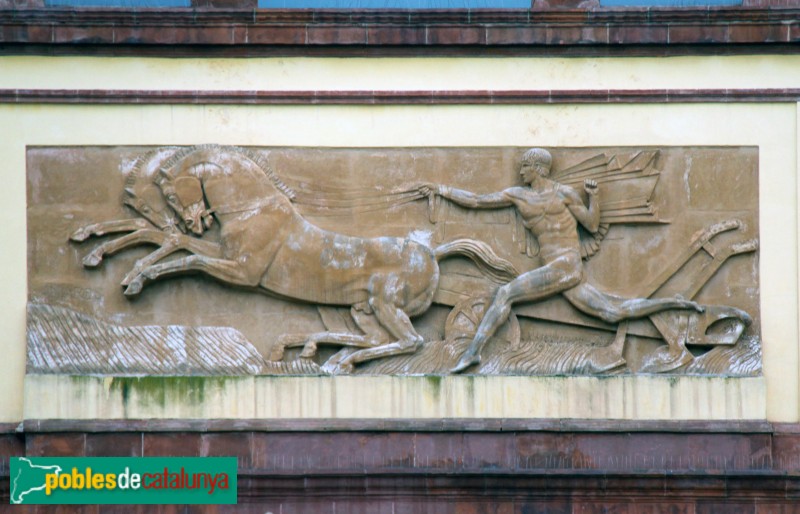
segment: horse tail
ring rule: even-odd
[[[475,263],[482,272],[495,282],[500,283],[506,283],[516,277],[520,274],[512,263],[498,256],[489,245],[481,241],[470,239],[458,239],[441,245],[434,249],[434,254],[437,261],[449,256],[457,254],[466,256]]]

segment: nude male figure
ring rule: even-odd
[[[543,265],[520,275],[497,290],[490,306],[486,312],[469,347],[451,372],[458,373],[480,362],[480,351],[486,342],[507,319],[514,303],[541,300],[560,293],[580,311],[610,323],[636,318],[671,309],[692,309],[702,312],[703,308],[696,303],[679,297],[658,299],[629,299],[602,292],[586,282],[581,255],[577,222],[593,234],[597,232],[600,220],[599,189],[596,181],[588,180],[584,182],[584,189],[589,196],[588,208],[574,189],[549,178],[552,161],[550,153],[542,148],[532,148],[523,155],[519,173],[527,187],[512,187],[499,192],[482,195],[441,185],[423,185],[418,189],[424,194],[435,193],[461,206],[485,209],[515,207],[521,216],[524,225],[538,240]]]

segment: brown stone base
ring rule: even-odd
[[[662,513],[800,513],[800,427],[759,422],[720,423],[706,422],[564,422],[520,420],[464,420],[459,430],[457,420],[397,422],[383,420],[338,422],[334,428],[321,421],[300,420],[293,424],[284,420],[278,426],[265,421],[208,422],[132,421],[125,426],[120,422],[26,422],[20,432],[9,426],[0,437],[2,502],[7,505],[9,491],[8,460],[9,456],[237,456],[239,460],[239,506],[176,507],[90,506],[59,508],[58,512],[131,512],[360,513]],[[53,507],[14,507],[12,512],[54,512]]]

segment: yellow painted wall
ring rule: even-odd
[[[84,88],[109,89],[252,90],[373,90],[592,89],[760,88],[798,88],[800,55],[788,56],[756,56],[596,58],[324,58],[214,59],[170,59],[51,57],[5,57],[0,60],[0,88],[30,89],[43,88],[79,89]]]
[[[23,384],[25,361],[26,246],[25,211],[25,145],[149,145],[214,143],[247,145],[348,146],[565,146],[756,145],[760,152],[760,232],[761,302],[767,418],[773,421],[800,421],[800,353],[798,349],[798,208],[798,104],[771,104],[532,105],[528,106],[113,106],[0,105],[0,242],[0,324],[1,330],[0,389],[0,421],[19,421],[23,415]],[[797,87],[800,83],[800,56],[746,57],[519,59],[251,59],[215,60],[0,57],[0,88],[50,89],[334,90],[357,89],[621,89]]]

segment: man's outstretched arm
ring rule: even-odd
[[[427,195],[434,193],[439,195],[459,205],[469,208],[484,208],[488,209],[495,208],[509,207],[513,205],[512,198],[508,190],[487,194],[480,195],[468,191],[441,185],[432,184],[420,186],[419,191],[423,194]]]

